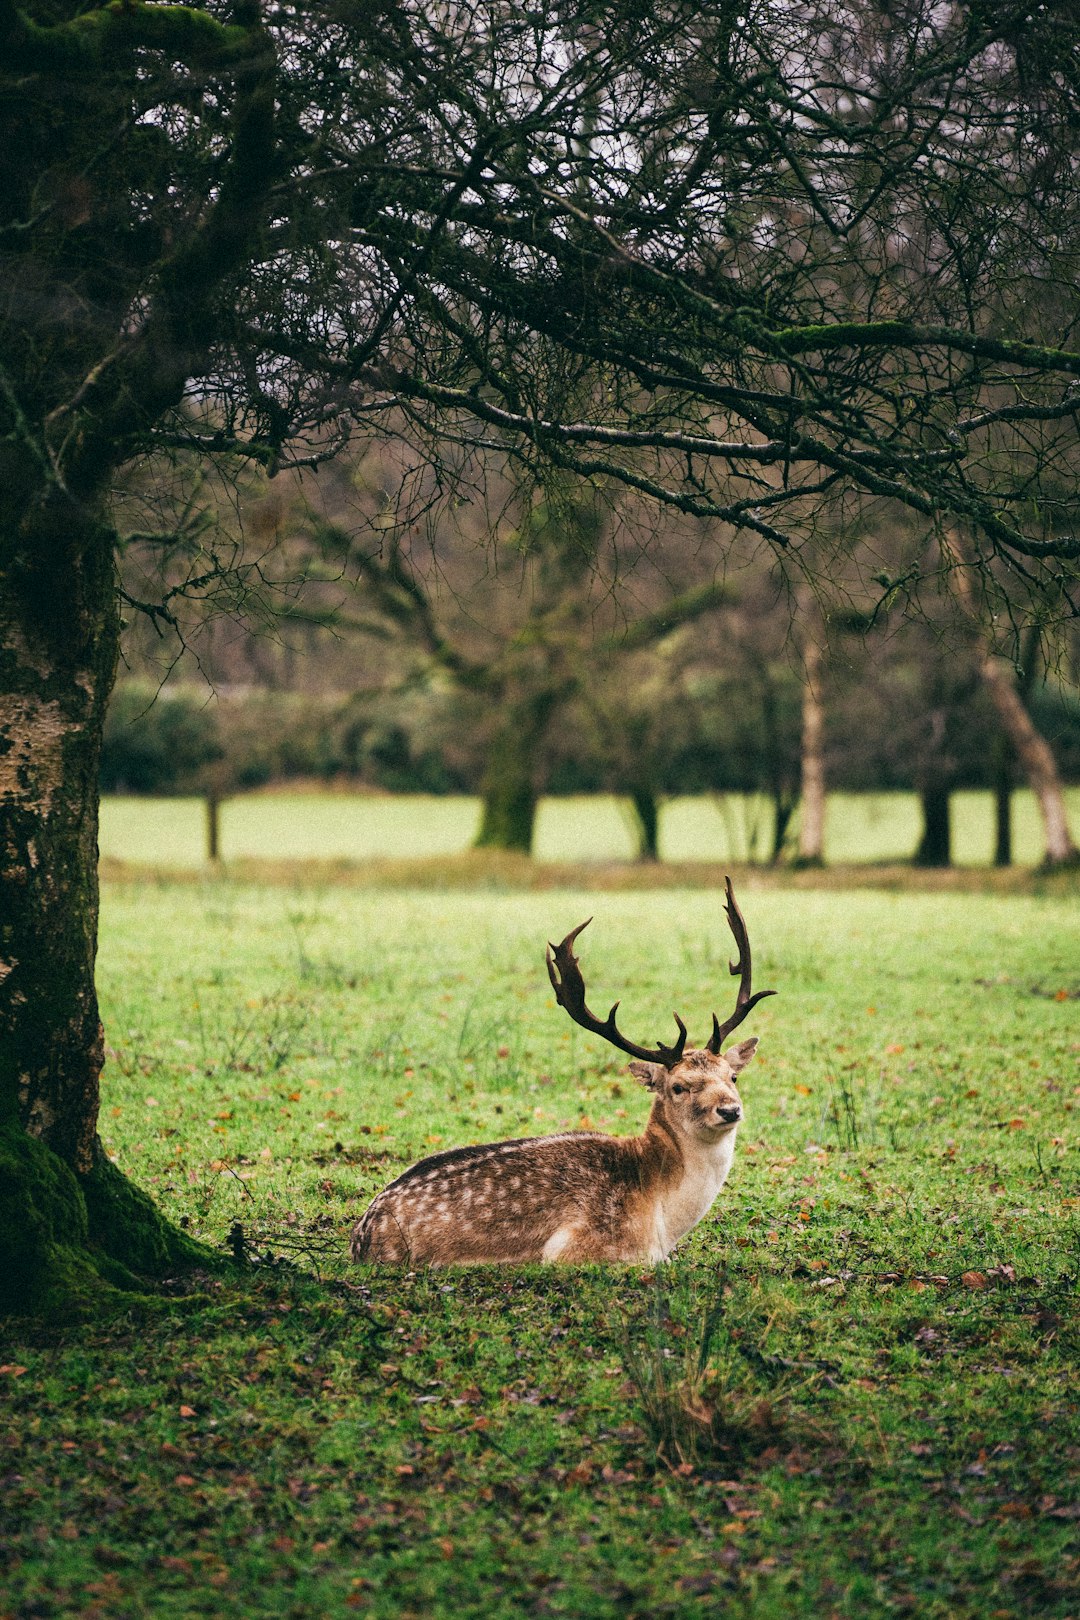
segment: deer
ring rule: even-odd
[[[629,1071],[653,1097],[643,1134],[624,1138],[586,1129],[449,1149],[423,1158],[378,1193],[352,1232],[350,1253],[355,1261],[430,1267],[477,1263],[661,1263],[710,1209],[730,1173],[743,1109],[736,1081],[758,1048],[756,1035],[723,1050],[728,1037],[772,990],[752,992],[750,941],[728,877],[724,910],[739,951],[728,971],[740,979],[734,1011],[722,1024],[712,1013],[713,1030],[704,1048],[687,1048],[687,1026],[675,1012],[678,1035],[673,1045],[647,1048],[628,1040],[616,1026],[617,1001],[603,1021],[589,1010],[574,944],[591,917],[547,950],[546,961],[556,1000],[575,1023],[631,1056]]]

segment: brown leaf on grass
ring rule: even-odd
[[[11,1363],[0,1365],[0,1375],[8,1375],[14,1378],[18,1378],[26,1374],[28,1368],[22,1365]]]
[[[973,1290],[984,1290],[987,1286],[987,1278],[984,1273],[977,1271],[967,1271],[961,1274],[961,1282],[964,1287]]]
[[[187,1404],[182,1404],[179,1409],[179,1415],[183,1418],[191,1418],[197,1416],[196,1409]]]

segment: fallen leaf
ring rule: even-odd
[[[987,1280],[986,1275],[978,1271],[966,1271],[961,1276],[961,1282],[964,1287],[973,1290],[981,1290],[987,1288]]]
[[[188,1405],[182,1404],[179,1409],[179,1415],[183,1418],[190,1418],[197,1416],[196,1409]]]
[[[16,1378],[23,1376],[29,1369],[25,1366],[13,1363],[0,1365],[0,1374],[7,1375]]]

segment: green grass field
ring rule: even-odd
[[[730,1002],[729,939],[716,891],[457,893],[132,881],[105,885],[100,978],[108,1049],[101,1126],[109,1150],[175,1219],[218,1247],[239,1222],[247,1250],[290,1260],[199,1282],[200,1293],[69,1332],[17,1328],[4,1334],[0,1616],[508,1616],[995,1617],[1080,1615],[1076,1416],[1080,913],[1075,894],[1015,896],[766,890],[746,876],[738,883],[755,950],[755,985],[781,991],[752,1015],[762,1048],[742,1083],[748,1112],[728,1187],[669,1267],[412,1274],[350,1267],[345,1235],[373,1192],[413,1158],[438,1147],[582,1125],[636,1131],[648,1107],[616,1052],[574,1028],[555,1005],[543,967],[543,943],[595,912],[580,950],[594,1006],[622,996],[621,1024],[640,1041],[667,1037],[676,1006],[696,1039]]]
[[[225,859],[326,860],[363,861],[451,856],[468,849],[479,825],[479,801],[470,798],[312,792],[266,792],[230,800],[222,806],[222,852]],[[661,810],[661,858],[673,862],[739,862],[768,857],[773,814],[765,799],[735,795],[670,800]],[[104,857],[132,863],[196,869],[205,859],[204,807],[199,799],[106,798],[101,809],[101,847]],[[826,856],[833,863],[904,861],[916,847],[920,831],[919,805],[913,793],[833,794],[827,816]],[[629,860],[637,848],[625,805],[611,797],[544,799],[538,815],[533,854],[542,862]],[[954,859],[962,866],[988,865],[994,852],[993,805],[989,793],[963,792],[954,795]],[[1014,796],[1014,852],[1018,864],[1034,866],[1043,856],[1037,808],[1026,789]],[[1067,790],[1074,826],[1080,827],[1080,787]]]

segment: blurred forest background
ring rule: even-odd
[[[990,658],[972,604],[959,589],[911,597],[900,569],[912,543],[911,518],[890,502],[837,504],[818,524],[831,566],[815,578],[812,538],[793,575],[753,536],[720,545],[709,521],[661,512],[624,490],[557,479],[525,487],[502,467],[472,455],[449,467],[410,464],[392,444],[379,441],[310,475],[232,483],[155,468],[132,477],[118,495],[127,617],[121,674],[109,708],[101,772],[105,794],[206,797],[212,858],[218,855],[217,805],[233,796],[278,785],[480,797],[479,845],[530,851],[541,796],[614,794],[624,801],[640,857],[656,857],[663,801],[684,795],[757,795],[767,811],[744,838],[750,859],[820,863],[827,793],[916,793],[923,818],[912,858],[931,867],[955,859],[954,793],[968,788],[993,794],[995,862],[1014,859],[1011,805],[1030,774],[1001,713],[1002,685],[1013,694],[1065,783],[1080,783],[1080,632],[1056,625],[1048,658],[1035,621],[1014,636],[1015,663]],[[954,559],[939,538],[922,572],[950,573]],[[190,589],[205,570],[215,574],[210,591]]]

